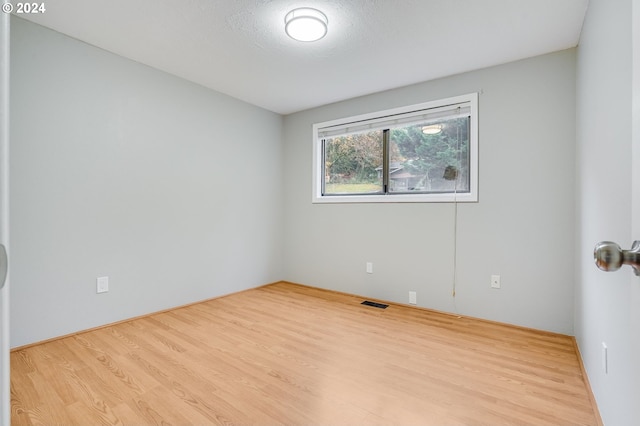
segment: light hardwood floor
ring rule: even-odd
[[[311,424],[534,425],[594,425],[601,423],[594,410],[572,338],[392,304],[386,310],[360,305],[362,298],[286,283],[279,283],[14,351],[11,355],[11,390],[12,424],[116,425],[169,424]]]

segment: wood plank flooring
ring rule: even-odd
[[[11,404],[13,425],[97,425],[277,424],[332,425],[371,424],[470,425],[599,425],[571,337],[524,329],[391,304],[386,310],[360,305],[362,298],[286,283],[279,283],[14,351],[11,355]]]

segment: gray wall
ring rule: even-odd
[[[569,334],[573,332],[575,165],[575,53],[574,49],[359,98],[287,116],[284,121],[285,209],[285,280],[398,302],[408,303],[408,291],[416,291],[419,306]],[[481,91],[479,99],[479,202],[458,205],[457,269],[457,295],[453,299],[454,204],[311,204],[312,137],[311,128],[313,123],[463,94]],[[501,274],[502,290],[490,289],[490,274]],[[365,274],[365,264],[369,261],[374,263],[374,274]]]
[[[605,423],[611,425],[630,425],[639,423],[640,376],[636,367],[640,353],[632,347],[640,334],[640,321],[633,319],[634,311],[638,311],[637,299],[634,305],[632,295],[638,291],[639,282],[626,267],[617,273],[604,273],[594,268],[592,250],[597,241],[612,240],[629,249],[632,239],[632,219],[631,192],[640,190],[640,182],[636,181],[632,188],[632,169],[631,164],[632,142],[632,28],[631,24],[632,2],[628,0],[591,0],[584,25],[577,57],[577,203],[575,325],[575,333],[594,394]],[[608,345],[608,375],[604,371],[602,365],[602,341]],[[636,231],[635,238],[640,239]]]
[[[11,224],[12,242],[11,347],[15,347],[139,315],[269,283],[282,278],[282,156],[282,117],[128,60],[19,19],[12,18]],[[95,279],[99,276],[110,276],[110,292],[97,295]]]

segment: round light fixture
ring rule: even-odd
[[[441,132],[443,127],[441,124],[437,124],[433,125],[430,125],[422,127],[422,132],[425,134],[432,135],[437,134]]]
[[[300,8],[290,11],[285,17],[285,30],[288,35],[295,40],[307,42],[316,41],[324,37],[327,32],[328,19],[321,11],[311,8]]]

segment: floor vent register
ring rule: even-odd
[[[375,302],[369,301],[363,301],[361,304],[363,305],[370,306],[382,309],[386,309],[389,305]]]

